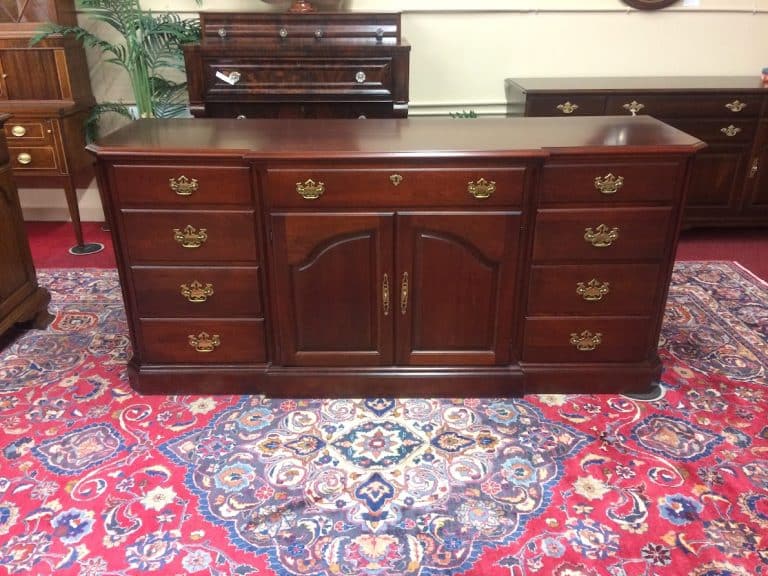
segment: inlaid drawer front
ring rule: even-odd
[[[716,120],[686,120],[674,119],[669,121],[669,124],[675,127],[701,139],[708,142],[752,142],[758,125],[758,120],[742,120],[725,118]]]
[[[250,171],[248,167],[232,166],[216,166],[176,165],[171,166],[145,165],[117,165],[113,167],[114,186],[122,205],[134,205],[138,204],[192,206],[203,204],[228,205],[250,205],[252,201]]]
[[[55,150],[52,146],[31,147],[33,146],[17,147],[9,146],[9,152],[12,163],[13,170],[49,170],[58,168]]]
[[[549,95],[545,96],[537,95],[528,97],[527,108],[527,116],[578,116],[599,115],[603,114],[606,100],[604,96],[597,95],[571,94],[566,94],[559,95]]]
[[[759,115],[761,107],[761,95],[727,95],[722,93],[718,94],[698,95],[691,94],[669,95],[654,95],[641,92],[633,93],[628,93],[612,95],[607,98],[606,115],[624,115],[631,114],[634,109],[636,114],[648,114],[658,118],[677,117],[722,117],[726,118],[753,117]]]
[[[233,320],[211,319],[190,320],[182,319],[140,319],[141,343],[141,358],[144,363],[163,363],[167,362],[192,363],[260,363],[266,360],[265,334],[263,320]]]
[[[550,261],[585,260],[660,259],[664,254],[671,228],[671,208],[615,208],[598,210],[576,209],[555,209],[539,210],[536,217],[533,258],[538,262]]]
[[[680,164],[673,162],[646,162],[642,164],[622,163],[604,163],[598,164],[547,164],[543,170],[539,200],[540,204],[569,202],[594,203],[671,202],[681,190],[679,179],[682,173]]]
[[[651,323],[650,318],[622,317],[605,318],[583,317],[566,317],[562,318],[526,318],[524,331],[523,362],[639,362],[645,360],[651,352],[649,338]]]
[[[229,261],[254,263],[258,260],[253,211],[176,211],[122,210],[122,217],[125,230],[125,241],[131,262],[156,263],[220,263]]]
[[[298,90],[303,94],[328,95],[389,96],[392,88],[391,58],[358,58],[345,60],[332,58],[312,59],[289,58],[281,59],[265,59],[261,60],[245,59],[220,59],[206,62],[206,94],[210,97],[228,97],[239,94],[246,94],[251,97],[264,92],[273,96],[281,93],[295,95]]]
[[[472,207],[495,206],[518,206],[522,204],[526,170],[524,166],[507,168],[485,167],[453,169],[426,168],[422,169],[395,167],[388,169],[278,169],[268,170],[266,196],[272,206],[281,208],[342,207],[420,206],[465,206]]]
[[[38,144],[52,144],[52,130],[45,120],[20,120],[15,122],[13,118],[4,125],[5,135],[10,146],[23,144],[23,145]]]
[[[603,265],[571,265],[533,266],[530,275],[527,311],[528,316],[553,315],[650,315],[653,311],[658,289],[661,284],[659,266],[654,264],[607,264]]]
[[[137,311],[141,317],[262,317],[262,300],[258,267],[172,267],[132,267],[132,274]]]

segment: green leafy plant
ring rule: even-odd
[[[93,135],[97,119],[103,114],[109,112],[116,113],[131,119],[150,117],[170,117],[182,115],[187,109],[186,81],[176,81],[173,77],[184,78],[183,44],[198,41],[200,36],[199,19],[183,19],[176,13],[155,13],[143,10],[138,0],[78,0],[77,10],[95,21],[103,23],[109,27],[103,37],[80,26],[66,26],[47,22],[29,42],[34,44],[51,35],[62,35],[76,37],[87,47],[99,50],[107,56],[106,61],[123,68],[128,75],[135,102],[135,110],[121,102],[106,102],[98,104],[93,110],[89,124],[89,135]]]
[[[473,110],[466,111],[465,109],[460,112],[450,112],[449,115],[451,118],[466,119],[473,118],[477,118],[477,113]]]

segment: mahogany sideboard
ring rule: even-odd
[[[16,324],[31,321],[34,328],[45,328],[53,317],[46,311],[50,298],[49,292],[38,285],[34,266],[26,232],[17,190],[13,180],[9,154],[5,136],[1,129],[8,119],[8,115],[0,114],[0,336]]]
[[[316,118],[399,118],[408,116],[409,64],[410,46],[402,39],[400,13],[325,12],[293,13],[204,11],[200,13],[202,37],[200,43],[186,45],[184,51],[191,113],[196,117],[253,118],[295,117]]]
[[[603,78],[535,78],[507,79],[506,88],[509,113],[530,116],[566,116],[614,114],[637,115],[648,114],[699,138],[708,144],[707,150],[697,156],[693,167],[684,220],[685,226],[768,225],[768,89],[757,75],[745,77],[625,77]]]
[[[88,148],[97,156],[98,177],[109,211],[134,354],[128,368],[132,385],[141,392],[255,392],[275,396],[487,396],[545,392],[646,392],[661,374],[657,347],[690,165],[703,142],[651,118],[589,118],[480,118],[469,122],[437,117],[394,120],[138,120]]]

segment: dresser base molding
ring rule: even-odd
[[[130,383],[136,391],[146,394],[261,394],[273,398],[303,398],[418,397],[520,397],[526,394],[617,393],[648,393],[659,380],[662,364],[658,361],[633,365],[603,364],[573,366],[560,364],[530,364],[505,368],[474,369],[442,369],[437,367],[421,369],[313,369],[251,366],[245,367],[163,366],[129,364]]]
[[[30,293],[16,304],[13,303],[13,297],[7,300],[0,309],[0,312],[7,305],[12,307],[12,311],[0,319],[0,335],[4,334],[12,325],[31,322],[31,327],[37,329],[45,329],[54,317],[48,312],[47,308],[51,298],[50,294],[47,289],[41,287],[37,287]]]

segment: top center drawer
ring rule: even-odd
[[[355,208],[404,206],[411,207],[430,207],[439,206],[468,207],[499,206],[514,207],[522,205],[526,166],[509,167],[417,168],[412,167],[328,169],[311,167],[267,170],[266,198],[271,206],[280,208],[351,207]]]

